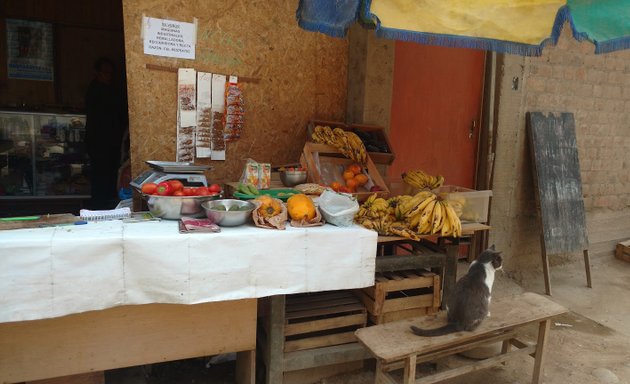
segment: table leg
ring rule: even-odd
[[[285,305],[286,299],[284,294],[270,297],[269,320],[269,333],[267,337],[266,353],[267,357],[266,366],[266,384],[279,384],[283,383],[284,369],[284,329]]]
[[[545,348],[547,339],[547,335],[550,329],[551,320],[548,319],[539,323],[538,338],[537,342],[535,355],[534,370],[533,375],[532,384],[538,384],[542,383],[543,372],[543,368],[545,357]]]
[[[451,244],[445,244],[446,252],[446,257],[444,271],[443,291],[442,304],[443,302],[442,308],[445,309],[444,305],[450,298],[454,290],[456,282],[457,268],[457,264],[459,248],[458,244],[449,243]]]
[[[236,365],[236,380],[237,384],[255,384],[255,374],[256,370],[255,366],[256,360],[256,355],[255,350],[251,350],[247,351],[237,352]]]

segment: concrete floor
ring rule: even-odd
[[[611,255],[592,259],[593,289],[587,288],[583,261],[579,260],[551,268],[552,299],[572,311],[554,321],[548,344],[548,352],[544,375],[544,383],[551,384],[612,384],[617,383],[630,384],[630,264],[616,259]],[[135,367],[106,372],[107,384],[174,383],[234,383],[233,362],[207,366],[208,359],[194,359],[143,367]],[[512,360],[504,366],[484,370],[444,382],[448,384],[477,384],[496,383],[525,384],[531,381],[533,359],[525,358],[521,361]],[[494,298],[511,295],[524,291],[544,293],[543,279],[541,273],[532,273],[520,285],[501,273],[497,277],[493,291]],[[373,364],[366,363],[364,369],[316,381],[323,384],[366,384],[374,382]],[[524,330],[523,339],[535,341],[536,328]],[[455,364],[459,358],[451,358],[438,361],[438,368]],[[460,276],[467,270],[467,263],[460,263]]]

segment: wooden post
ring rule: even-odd
[[[551,292],[550,278],[549,263],[548,256],[546,252],[545,242],[543,233],[540,237],[541,241],[541,248],[542,262],[544,278],[545,290],[546,294],[550,296],[552,295]]]
[[[286,300],[285,295],[278,295],[270,297],[269,322],[269,333],[267,336],[266,384],[282,384],[284,373],[284,330],[285,304]]]
[[[588,253],[588,249],[583,251],[584,256],[584,260],[586,273],[587,283],[587,287],[592,288],[591,272],[590,267],[590,258]]]

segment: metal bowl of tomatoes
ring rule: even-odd
[[[149,211],[156,217],[164,219],[177,220],[183,217],[187,217],[200,218],[205,217],[205,212],[201,205],[204,201],[216,200],[222,198],[222,189],[216,185],[212,185],[207,187],[184,187],[176,184],[171,187],[167,187],[161,183],[156,185],[155,191],[148,188],[143,188],[142,193],[143,198],[146,200]]]

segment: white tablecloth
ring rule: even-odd
[[[77,226],[0,231],[0,323],[48,318],[123,305],[157,303],[190,304],[305,292],[355,288],[373,285],[377,237],[376,233],[357,226],[345,228],[328,225],[310,228],[294,228],[288,225],[285,231],[262,229],[251,226],[222,229],[221,233],[179,234],[176,221],[129,223],[110,221]]]

